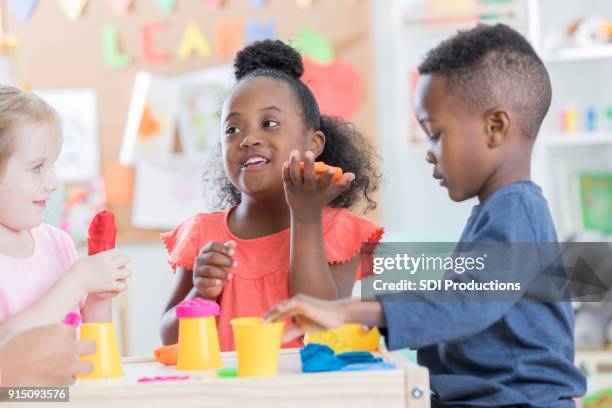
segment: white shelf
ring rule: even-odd
[[[474,24],[480,22],[498,22],[502,21],[507,22],[514,21],[518,14],[516,5],[513,1],[507,4],[483,4],[472,7],[456,7],[448,6],[435,8],[429,8],[421,6],[405,8],[403,16],[403,23],[407,26],[418,26],[427,25],[429,28],[434,27],[446,27],[468,23]],[[486,18],[483,16],[491,16]]]
[[[592,60],[601,59],[612,59],[612,43],[610,44],[606,44],[586,46],[575,46],[561,49],[554,51],[541,53],[544,62],[551,63]]]
[[[584,146],[612,145],[612,133],[600,133],[594,132],[592,133],[559,134],[554,135],[548,134],[540,135],[538,142],[542,145],[548,147],[561,147]]]

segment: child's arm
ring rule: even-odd
[[[176,269],[174,284],[171,294],[161,319],[160,334],[163,345],[173,344],[178,342],[178,320],[176,317],[176,306],[184,300],[193,298],[199,295],[193,285],[193,274],[191,270],[180,267]]]
[[[112,322],[112,298],[103,298],[96,294],[92,294],[86,297],[85,303],[81,311],[83,322],[87,323],[94,322]]]
[[[212,241],[203,247],[194,262],[194,271],[181,267],[176,268],[174,287],[161,320],[160,334],[164,345],[177,343],[178,334],[178,321],[176,317],[175,308],[181,301],[192,299],[196,297],[216,301],[221,293],[226,280],[232,280],[232,275],[228,269],[235,265],[234,255],[236,246],[235,241],[229,241],[224,244],[216,241]]]
[[[10,337],[15,334],[34,327],[46,325],[61,322],[64,316],[77,305],[86,293],[85,288],[78,272],[71,270],[71,272],[65,274],[36,302],[30,307],[22,311],[11,316],[0,323],[0,342]]]
[[[295,316],[295,324],[286,328],[283,337],[283,344],[303,335],[307,332],[316,332],[336,328],[345,323],[361,323],[368,326],[385,326],[385,319],[380,302],[362,302],[356,299],[344,299],[333,301],[322,300],[303,295],[298,295],[280,303],[267,313],[264,319],[269,322],[274,321],[281,321],[287,317]]]
[[[68,272],[62,275],[58,280],[41,298],[28,308],[12,316],[0,323],[0,340],[17,333],[33,327],[60,322],[66,314],[78,304],[85,294],[90,293],[117,291],[123,291],[126,287],[125,280],[132,274],[126,267],[130,260],[127,256],[117,250],[111,250],[92,256],[79,258],[73,265]]]
[[[335,265],[328,265],[323,236],[323,224],[322,213],[314,216],[311,221],[300,220],[292,216],[291,229],[291,256],[290,289],[292,294],[302,293],[322,299],[330,300],[349,297],[352,291],[355,275],[359,261],[359,254],[347,262]]]
[[[299,152],[293,151],[289,163],[284,164],[283,173],[286,198],[291,211],[291,251],[290,290],[292,294],[302,293],[322,299],[334,299],[350,296],[353,284],[353,280],[359,260],[358,256],[343,264],[330,266],[327,262],[323,230],[323,211],[326,205],[334,199],[348,187],[354,178],[353,173],[345,173],[335,182],[331,182],[335,174],[335,169],[331,168],[318,179],[314,167],[314,154],[308,150],[305,154],[303,176],[300,169],[299,160]]]

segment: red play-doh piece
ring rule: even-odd
[[[116,231],[114,215],[110,211],[103,210],[94,216],[89,228],[88,247],[88,254],[92,255],[115,248]]]

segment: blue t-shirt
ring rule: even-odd
[[[465,406],[492,407],[524,404],[535,407],[576,407],[571,398],[585,394],[586,378],[574,365],[573,311],[569,302],[506,301],[502,302],[464,302],[406,301],[407,297],[414,300],[414,293],[400,293],[379,294],[386,321],[388,348],[394,349],[407,347],[418,350],[418,363],[429,368],[431,387],[441,406]],[[540,188],[530,181],[521,181],[509,185],[497,191],[474,209],[461,236],[460,242],[489,243],[501,242],[528,243],[557,242],[556,231],[545,199]]]

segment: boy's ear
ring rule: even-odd
[[[496,147],[503,143],[509,131],[510,123],[510,115],[507,109],[496,107],[486,112],[485,117],[485,124],[486,128],[485,130],[487,137],[487,143],[489,147]]]
[[[308,150],[313,152],[315,158],[317,158],[323,151],[326,142],[326,138],[323,132],[319,130],[313,133],[312,134],[308,146]]]

